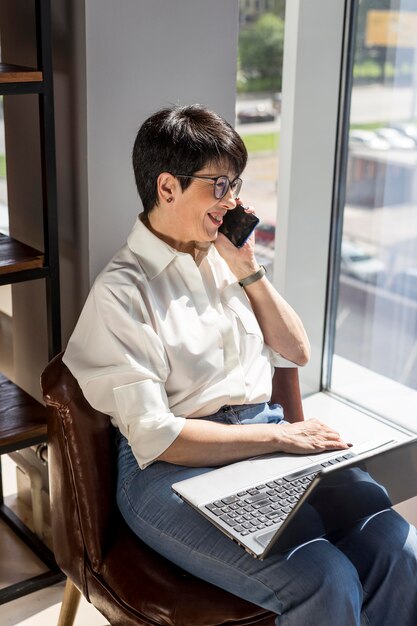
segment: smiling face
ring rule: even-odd
[[[230,186],[223,198],[217,199],[214,194],[215,181],[210,179],[225,176],[232,182],[236,179],[236,174],[228,164],[221,163],[207,165],[196,171],[190,177],[189,185],[183,190],[182,179],[187,177],[183,175],[164,172],[158,176],[157,183],[158,202],[145,217],[148,226],[154,234],[179,251],[194,254],[196,244],[207,244],[216,240],[218,235],[218,230],[227,211],[236,208],[237,202]],[[208,179],[202,179],[198,177],[207,177]]]
[[[178,228],[182,240],[201,243],[213,241],[217,238],[218,229],[226,212],[236,207],[236,201],[230,187],[222,199],[216,199],[214,195],[214,188],[215,182],[211,180],[193,179],[189,187],[176,197],[175,212]],[[237,175],[228,168],[217,165],[209,165],[194,173],[194,176],[215,177],[226,175],[231,182]]]

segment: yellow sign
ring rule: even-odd
[[[368,48],[372,46],[393,47],[417,48],[417,12],[370,10],[367,15],[365,38],[365,44]]]

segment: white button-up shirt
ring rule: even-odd
[[[138,219],[125,245],[96,279],[65,352],[64,361],[78,381],[86,398],[94,408],[111,416],[112,421],[128,439],[140,467],[144,468],[158,457],[180,434],[186,419],[210,415],[226,404],[248,404],[269,401],[271,393],[271,380],[274,366],[290,365],[264,343],[262,332],[245,293],[214,246],[197,251],[196,262],[190,254],[179,252],[158,238]]]

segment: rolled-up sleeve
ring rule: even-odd
[[[128,439],[139,465],[143,469],[155,459],[174,441],[181,431],[185,422],[185,418],[175,418],[168,408],[168,401],[164,387],[161,383],[150,380],[144,380],[117,387],[113,389],[117,411],[119,418],[124,425],[128,434]]]
[[[268,345],[267,347],[269,352],[271,364],[277,368],[295,368],[299,367],[299,365],[283,357],[277,352],[271,349]]]
[[[148,321],[146,309],[137,289],[128,289],[125,294],[119,288],[116,296],[107,286],[99,285],[92,289],[80,317],[75,331],[68,344],[63,360],[77,379],[88,402],[96,409],[111,416],[113,422],[128,439],[135,457],[142,469],[152,463],[177,438],[185,423],[185,419],[174,415],[170,409],[164,385],[170,370],[162,342]]]

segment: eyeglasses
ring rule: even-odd
[[[214,181],[213,189],[214,191],[214,195],[216,199],[222,199],[231,188],[234,198],[237,198],[241,189],[243,180],[238,177],[231,181],[224,175],[216,177],[203,176],[185,175],[175,174],[176,177],[181,177],[195,179],[210,180]]]

